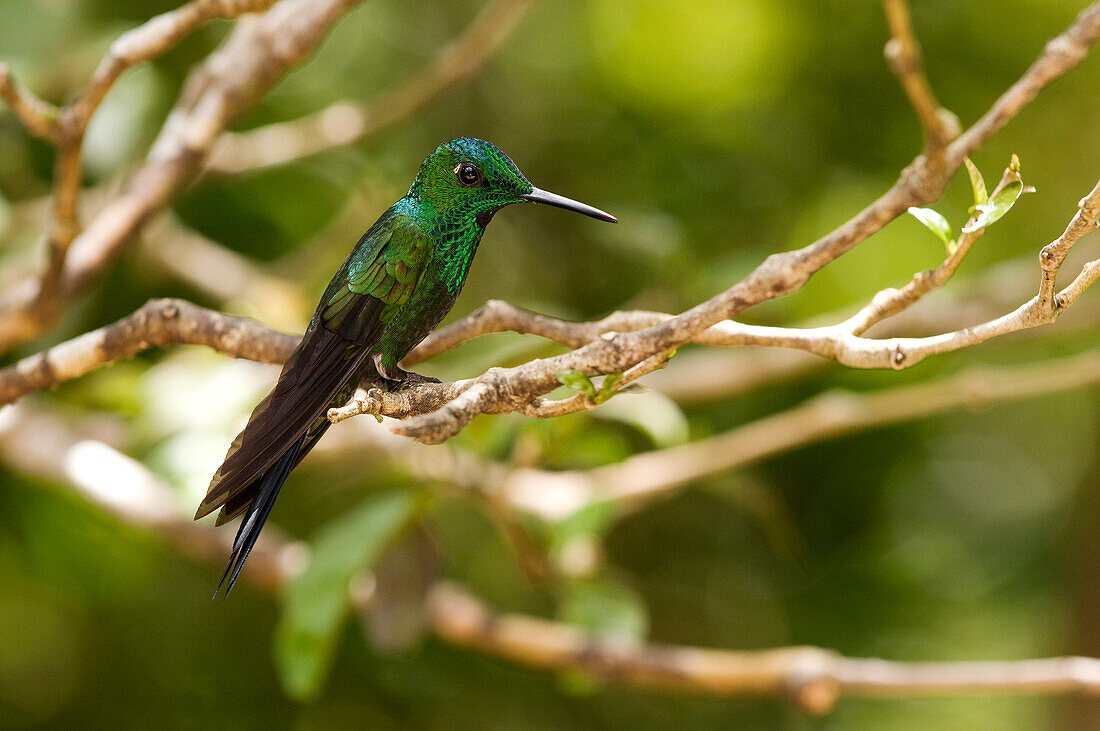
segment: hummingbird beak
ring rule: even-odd
[[[603,211],[588,205],[560,195],[559,195],[533,187],[530,193],[517,196],[522,200],[545,204],[577,212],[601,220],[617,224],[617,218]]]

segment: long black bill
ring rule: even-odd
[[[581,213],[594,218],[608,222],[617,223],[617,218],[599,209],[563,196],[532,187],[532,191],[528,194],[518,196],[523,200],[545,204]]]

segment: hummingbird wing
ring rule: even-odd
[[[264,474],[294,446],[297,454],[288,461],[296,464],[321,434],[309,435],[328,426],[324,414],[363,365],[396,309],[410,297],[427,263],[432,242],[412,218],[389,210],[368,230],[328,286],[302,342],[289,357],[273,390],[258,404],[243,431],[236,437],[197,511],[196,520],[221,507],[218,526],[246,511],[259,492]]]

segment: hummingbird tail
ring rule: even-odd
[[[258,478],[255,496],[243,514],[242,521],[235,537],[230,558],[212,598],[216,598],[223,584],[228,580],[223,598],[227,598],[232,590],[247,559],[269,515],[281,488],[291,470],[299,460],[299,453],[308,435],[303,435],[293,443],[279,459]]]

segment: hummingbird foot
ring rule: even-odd
[[[417,373],[401,370],[402,377],[395,385],[393,390],[397,391],[401,391],[422,383],[442,383],[439,379],[422,375]]]
[[[392,391],[400,391],[422,383],[442,383],[439,379],[426,376],[413,372],[404,370],[398,367],[387,367],[383,365],[380,355],[375,355],[374,360],[375,368],[381,378],[389,382],[385,385]]]

